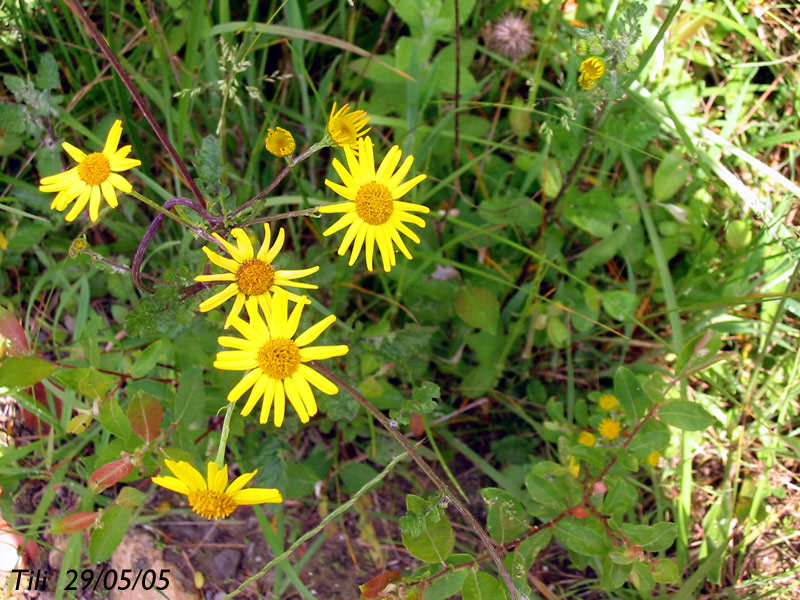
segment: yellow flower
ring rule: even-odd
[[[589,447],[594,446],[596,442],[596,438],[595,435],[588,431],[584,431],[579,435],[578,442],[580,444]]]
[[[238,227],[230,231],[237,242],[237,246],[233,246],[216,233],[212,234],[228,252],[233,259],[226,258],[203,246],[203,250],[211,262],[228,271],[228,273],[195,276],[195,280],[201,282],[231,282],[222,291],[202,302],[199,306],[200,312],[207,312],[222,304],[230,298],[236,296],[233,307],[224,325],[228,329],[232,320],[240,314],[243,305],[247,305],[250,311],[254,311],[257,303],[267,315],[271,294],[285,286],[306,289],[318,289],[317,285],[299,282],[293,280],[310,275],[319,270],[318,266],[300,270],[276,270],[271,264],[283,246],[285,235],[283,228],[279,230],[275,243],[270,247],[270,226],[264,223],[264,240],[257,255],[246,233]],[[293,301],[300,303],[308,303],[307,298],[284,290]]]
[[[397,200],[426,178],[423,173],[404,183],[400,182],[409,173],[414,157],[409,155],[395,173],[403,153],[398,146],[392,146],[376,172],[373,153],[373,145],[370,138],[362,138],[358,141],[359,149],[358,157],[348,146],[345,150],[349,171],[335,158],[331,163],[345,185],[338,184],[326,179],[325,184],[348,201],[319,207],[321,213],[346,213],[322,234],[327,236],[349,227],[338,250],[339,256],[344,255],[351,243],[353,247],[349,263],[352,267],[364,246],[367,268],[373,271],[373,255],[376,242],[380,252],[384,270],[388,273],[396,263],[393,242],[408,259],[412,257],[399,233],[404,234],[416,243],[420,243],[419,237],[405,225],[406,221],[424,228],[425,222],[411,212],[429,213],[429,207]]]
[[[654,467],[656,467],[659,465],[662,455],[659,451],[655,451],[649,455],[648,454],[647,460],[648,464]]]
[[[256,307],[247,304],[249,323],[237,317],[231,318],[231,324],[245,339],[223,336],[218,338],[219,344],[236,350],[218,352],[213,367],[223,370],[244,370],[248,371],[229,393],[226,400],[236,402],[248,389],[253,388],[240,414],[247,417],[262,396],[263,400],[259,421],[262,425],[267,422],[274,404],[274,426],[281,427],[285,412],[285,399],[287,397],[304,424],[319,411],[309,382],[324,393],[330,395],[338,393],[338,387],[322,375],[304,363],[311,361],[343,356],[349,350],[346,345],[309,347],[337,318],[331,315],[312,326],[294,339],[300,320],[304,304],[299,302],[287,319],[288,297],[284,290],[274,293],[270,311],[264,321]]]
[[[603,60],[598,57],[588,57],[581,62],[580,69],[581,75],[591,80],[598,80],[605,74],[605,65]]]
[[[292,154],[296,148],[296,143],[290,131],[277,126],[275,130],[270,128],[265,139],[265,146],[267,151],[276,156],[283,157]]]
[[[193,512],[209,519],[219,519],[228,517],[238,506],[282,502],[283,498],[277,489],[256,488],[242,489],[256,475],[257,470],[241,475],[228,485],[227,465],[220,469],[215,462],[209,462],[207,468],[207,480],[189,462],[166,460],[166,465],[175,477],[167,476],[152,476],[153,483],[178,493],[186,495]]]
[[[598,80],[589,78],[586,74],[581,74],[578,79],[578,82],[581,87],[586,90],[590,90],[596,87],[597,81]]]
[[[336,108],[336,103],[334,102],[330,115],[327,130],[331,137],[340,147],[344,148],[348,147],[355,152],[358,151],[358,140],[368,132],[371,128],[363,129],[367,124],[369,120],[367,113],[363,110],[350,111],[349,104],[343,105],[337,113]]]
[[[608,411],[612,410],[617,407],[618,402],[616,397],[611,394],[603,394],[599,399],[599,404],[601,408]]]
[[[118,206],[115,188],[127,193],[131,192],[132,186],[126,179],[117,173],[140,165],[141,161],[127,157],[131,149],[130,144],[118,149],[122,128],[122,120],[116,120],[109,131],[102,152],[86,153],[66,141],[61,146],[79,165],[64,172],[42,178],[38,189],[43,192],[58,192],[51,204],[51,208],[63,212],[71,202],[77,198],[75,204],[65,217],[67,221],[74,221],[88,203],[91,222],[97,221],[101,204],[101,195],[112,209]]]
[[[578,478],[580,471],[580,465],[578,461],[574,457],[570,456],[569,459],[568,469],[570,473],[574,478]]]
[[[621,430],[620,424],[617,421],[607,418],[602,420],[598,428],[599,433],[608,440],[613,440],[617,438]]]

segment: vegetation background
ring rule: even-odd
[[[150,248],[142,271],[167,283],[150,295],[135,289],[128,268],[155,211],[127,195],[95,225],[84,217],[68,224],[37,188],[39,178],[68,168],[61,141],[96,150],[116,118],[142,166],[132,172],[133,189],[158,203],[188,194],[185,181],[115,72],[65,1],[10,0],[0,5],[0,186],[0,357],[0,477],[4,543],[22,551],[27,567],[51,569],[48,589],[57,597],[100,597],[90,590],[64,591],[68,569],[170,568],[168,597],[313,598],[506,598],[505,577],[527,598],[800,598],[800,441],[798,437],[798,143],[800,6],[774,0],[601,1],[337,0],[243,2],[91,1],[82,3],[215,210],[231,211],[267,186],[285,164],[263,149],[268,127],[289,128],[301,151],[322,138],[333,101],[368,111],[379,158],[396,143],[429,178],[408,196],[431,209],[420,245],[389,274],[346,265],[318,214],[287,219],[286,265],[320,265],[311,316],[338,315],[326,339],[351,346],[333,370],[364,395],[317,396],[322,414],[305,426],[290,414],[280,430],[234,414],[226,457],[243,472],[258,468],[257,485],[282,489],[285,504],[241,509],[221,523],[200,520],[176,496],[150,483],[167,455],[201,465],[217,451],[225,395],[237,378],[211,368],[224,315],[196,311],[207,291],[184,292],[206,263],[195,233],[167,219]],[[297,166],[251,217],[311,208],[337,200],[323,183],[339,150],[325,149]],[[416,463],[401,460],[400,432],[451,490],[443,497]],[[122,456],[135,456],[130,473],[102,489],[89,476]],[[586,54],[603,55],[608,69],[591,91],[576,83]],[[453,503],[464,503],[496,543],[505,575]],[[153,398],[164,416],[145,440],[130,415]],[[502,34],[496,25],[510,13],[526,25]],[[369,402],[394,420],[387,430],[363,406]],[[612,440],[599,435],[609,417],[623,428]],[[605,393],[619,401],[610,411],[598,402]],[[586,430],[597,436],[592,447],[577,441]]]

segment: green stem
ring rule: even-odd
[[[229,402],[224,418],[220,440],[216,458],[215,461],[220,469],[224,468],[224,459],[227,442],[230,432],[230,422],[236,402]]]

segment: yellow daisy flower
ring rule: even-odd
[[[62,212],[77,198],[75,204],[65,217],[68,222],[74,221],[88,203],[91,222],[97,221],[101,204],[101,195],[112,209],[118,206],[115,188],[127,193],[131,192],[132,186],[126,179],[117,173],[142,165],[139,160],[126,157],[131,150],[130,144],[118,149],[122,131],[122,120],[116,120],[109,131],[102,152],[86,153],[66,141],[61,146],[79,165],[64,172],[42,178],[38,189],[43,192],[58,192],[51,204],[51,208]]]
[[[653,451],[647,458],[647,463],[651,466],[655,467],[659,466],[662,455],[659,451]]]
[[[255,306],[247,304],[249,323],[237,317],[231,318],[231,324],[246,339],[224,336],[218,338],[219,344],[236,350],[218,352],[213,367],[223,370],[244,370],[248,371],[229,393],[226,400],[234,403],[252,386],[250,394],[241,412],[243,416],[248,416],[261,397],[263,401],[259,420],[262,425],[269,420],[270,412],[274,404],[274,423],[277,428],[282,425],[285,413],[285,401],[287,397],[304,424],[319,411],[310,384],[329,395],[336,394],[339,388],[325,377],[304,363],[346,355],[349,349],[346,345],[309,347],[337,318],[331,314],[293,339],[299,324],[304,304],[299,302],[288,317],[288,296],[283,290],[274,294],[270,311],[264,320]]]
[[[335,157],[331,163],[345,185],[338,184],[326,179],[324,184],[348,201],[319,207],[320,213],[346,213],[322,234],[327,236],[349,227],[337,252],[341,257],[353,243],[349,265],[354,265],[364,245],[368,270],[373,270],[374,246],[376,242],[380,252],[384,270],[388,273],[396,263],[393,242],[408,259],[412,257],[399,233],[404,234],[416,243],[420,243],[419,237],[405,225],[406,221],[424,228],[425,222],[411,212],[429,213],[429,207],[397,200],[426,178],[423,173],[404,183],[400,182],[409,173],[414,157],[409,155],[395,173],[403,153],[398,146],[393,145],[376,171],[373,153],[373,145],[370,138],[362,138],[358,141],[359,149],[358,157],[348,146],[345,151],[349,172]]]
[[[608,411],[612,410],[617,407],[618,403],[617,399],[614,395],[610,394],[603,394],[599,399],[599,404],[601,408]]]
[[[599,434],[609,440],[613,440],[617,438],[621,430],[620,424],[617,421],[607,418],[602,420],[598,428]]]
[[[358,140],[368,132],[370,128],[364,129],[369,120],[367,113],[363,110],[351,111],[348,103],[343,105],[337,113],[335,101],[330,114],[327,130],[333,140],[342,148],[351,148],[354,152],[358,150]]]
[[[190,506],[194,512],[208,519],[227,518],[238,506],[268,503],[281,503],[283,499],[278,489],[255,488],[242,489],[256,475],[257,470],[239,476],[229,486],[227,466],[220,469],[215,462],[209,462],[207,468],[207,479],[204,479],[200,472],[186,461],[174,461],[166,459],[165,463],[174,476],[152,476],[153,483],[170,490],[187,496]]]
[[[207,312],[219,306],[232,297],[236,296],[233,307],[224,325],[228,329],[232,320],[240,314],[243,305],[247,305],[251,312],[255,310],[256,304],[260,305],[265,314],[269,314],[271,294],[284,286],[307,289],[318,289],[318,285],[293,281],[319,271],[318,266],[300,270],[276,270],[271,263],[279,253],[284,243],[285,235],[283,228],[279,230],[275,243],[270,247],[271,235],[269,225],[264,223],[264,240],[257,254],[254,254],[254,248],[245,231],[239,228],[232,229],[231,233],[237,242],[237,246],[232,245],[216,233],[212,234],[223,246],[233,259],[226,258],[205,247],[201,248],[212,263],[228,271],[228,273],[195,276],[195,280],[201,282],[229,282],[229,285],[220,292],[202,302],[199,306],[200,312]],[[293,301],[300,303],[308,303],[308,298],[284,290]]]
[[[580,473],[580,463],[574,457],[570,456],[568,463],[568,469],[573,478],[578,478]]]
[[[592,79],[585,74],[581,74],[578,78],[578,82],[581,87],[586,90],[590,90],[597,86],[597,79]]]
[[[276,156],[281,157],[287,156],[293,153],[296,148],[296,143],[290,131],[277,126],[275,130],[270,128],[265,139],[265,146],[267,151]]]
[[[588,57],[581,62],[580,69],[581,74],[587,78],[593,80],[598,80],[605,74],[605,63],[600,57]]]
[[[596,442],[596,438],[595,435],[587,431],[583,431],[579,436],[578,443],[585,446],[590,447],[594,446]]]

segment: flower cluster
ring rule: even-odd
[[[605,73],[605,63],[601,58],[594,56],[584,59],[580,66],[580,74],[578,78],[578,83],[583,89],[590,90],[596,86],[597,82]]]
[[[198,304],[199,312],[208,312],[233,300],[223,326],[240,334],[217,337],[224,350],[218,351],[213,366],[222,371],[243,371],[243,376],[227,394],[227,401],[234,404],[249,391],[240,413],[247,417],[260,402],[259,421],[263,425],[271,419],[277,428],[284,423],[287,400],[304,424],[319,412],[313,389],[329,395],[339,392],[336,385],[313,367],[315,361],[344,356],[350,349],[345,345],[312,345],[337,319],[331,314],[299,333],[303,310],[312,301],[298,291],[318,289],[317,285],[302,280],[320,270],[318,266],[295,269],[278,269],[275,264],[285,244],[285,229],[278,229],[274,242],[269,224],[264,224],[264,235],[257,250],[244,227],[234,227],[229,233],[235,244],[216,232],[207,237],[219,246],[201,248],[209,262],[223,272],[198,274],[194,279],[201,284],[223,284],[224,288]],[[373,141],[364,135],[369,132],[367,112],[360,110],[352,111],[347,103],[338,110],[334,102],[323,140],[296,158],[291,158],[297,147],[291,132],[280,127],[268,130],[264,148],[277,157],[287,157],[289,168],[321,147],[337,145],[343,149],[347,166],[334,158],[332,165],[342,182],[325,180],[326,185],[345,200],[321,207],[318,212],[342,215],[322,233],[325,237],[346,229],[337,254],[342,255],[352,246],[349,263],[352,267],[364,248],[367,268],[373,270],[376,244],[383,268],[387,273],[396,265],[395,246],[408,260],[412,258],[402,235],[419,244],[421,239],[407,225],[426,226],[417,213],[429,213],[428,207],[399,200],[427,177],[422,173],[404,182],[413,165],[413,156],[403,157],[399,146],[392,146],[376,169]],[[117,173],[142,164],[128,156],[132,146],[118,148],[122,132],[122,122],[117,119],[111,127],[102,152],[87,154],[66,142],[62,146],[78,164],[67,171],[41,179],[40,191],[57,192],[50,208],[62,211],[75,201],[65,220],[74,221],[88,204],[90,221],[97,222],[102,198],[114,209],[118,204],[115,189],[132,194],[132,185]],[[228,471],[222,460],[227,434],[223,434],[217,461],[208,463],[206,478],[187,461],[164,461],[172,476],[152,476],[153,483],[186,496],[193,512],[210,519],[226,518],[240,505],[283,502],[278,489],[244,488],[257,472],[244,473],[228,485]]]

